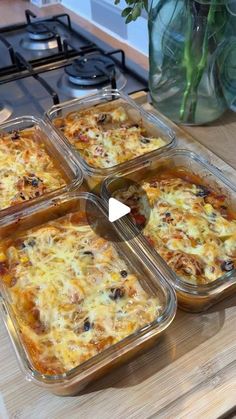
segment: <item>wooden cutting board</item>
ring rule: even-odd
[[[26,381],[20,371],[7,334],[2,323],[0,323],[0,418],[27,419],[94,418],[98,419],[145,418],[182,418],[191,419],[198,418],[211,419],[227,415],[234,410],[236,403],[236,294],[201,314],[194,314],[178,311],[176,318],[159,343],[152,349],[92,385],[80,395],[75,397],[61,398],[49,394],[45,391]],[[199,153],[205,152],[210,161],[232,178],[235,179],[232,167],[225,163],[196,141],[183,130],[172,124],[177,134],[179,146],[192,149]],[[133,97],[147,109],[156,112],[147,102],[147,97],[145,93],[138,93]],[[212,148],[222,156],[222,145],[219,141],[212,144]],[[236,165],[236,157],[231,154],[227,160]],[[227,149],[225,149],[225,158],[227,159]],[[231,139],[236,142],[236,137]]]

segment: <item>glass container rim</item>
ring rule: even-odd
[[[30,115],[23,115],[18,117],[7,120],[0,124],[0,132],[11,128],[13,130],[15,125],[27,123],[32,124],[37,127],[46,134],[47,138],[52,145],[58,152],[65,165],[71,170],[72,174],[71,179],[67,182],[65,182],[65,185],[56,189],[50,191],[42,195],[31,200],[27,200],[21,203],[4,208],[0,210],[0,217],[3,218],[8,214],[12,214],[16,212],[21,208],[23,209],[29,206],[39,204],[45,199],[49,199],[55,197],[60,194],[76,189],[80,187],[83,181],[83,173],[81,169],[77,163],[73,155],[72,156],[68,147],[64,147],[64,144],[60,137],[54,129],[53,131],[51,124],[49,124],[42,118]]]

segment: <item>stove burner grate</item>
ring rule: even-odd
[[[94,55],[79,58],[73,61],[73,63],[65,68],[65,71],[68,76],[70,82],[77,85],[82,86],[94,86],[103,84],[109,82],[115,70],[115,66],[114,61],[110,58],[104,55],[100,54],[92,54]]]

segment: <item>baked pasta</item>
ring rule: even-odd
[[[97,168],[108,168],[124,162],[164,146],[166,143],[162,138],[149,136],[141,121],[139,123],[135,123],[130,119],[127,111],[122,105],[113,109],[107,110],[107,108],[95,107],[85,111],[71,112],[63,118],[57,118],[53,120],[54,125],[61,130],[70,143],[77,149],[84,160],[91,166]]]
[[[83,223],[83,215],[76,213],[31,230],[16,239],[8,239],[0,245],[0,269],[1,277],[9,291],[13,310],[19,325],[22,338],[35,368],[41,373],[51,375],[63,373],[75,367],[156,319],[161,312],[162,306],[158,297],[150,296],[144,290],[135,276],[120,257],[112,244],[95,235],[89,226]]]
[[[141,183],[142,188],[147,194],[139,194],[136,186],[132,185],[127,190],[116,193],[116,197],[121,200],[132,208],[132,216],[135,223],[143,228],[143,233],[151,246],[155,248],[180,278],[190,283],[199,285],[209,283],[216,280],[224,274],[233,270],[236,266],[236,215],[229,206],[226,196],[203,184],[201,178],[177,169],[160,172],[156,177]],[[149,219],[146,218],[149,213]]]
[[[0,202],[0,210],[33,198],[38,197],[47,192],[59,188],[65,184],[65,180],[63,179],[61,174],[56,168],[53,162],[45,150],[44,145],[35,139],[36,133],[36,128],[32,128],[9,133],[1,132],[0,135],[0,193],[1,197]]]

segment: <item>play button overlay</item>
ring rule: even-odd
[[[114,198],[109,198],[109,205],[108,212],[109,216],[108,217],[110,222],[112,222],[112,223],[118,220],[131,212],[131,208],[124,204],[118,200]]]
[[[148,223],[151,209],[146,192],[138,183],[126,178],[120,178],[116,177],[113,184],[113,178],[110,182],[105,193],[104,192],[104,184],[103,187],[102,200],[104,208],[104,211],[99,210],[94,201],[88,200],[86,207],[86,217],[90,226],[97,235],[110,241],[117,242],[130,240],[139,235]],[[98,190],[102,190],[101,185],[94,190],[89,191],[97,195]]]

